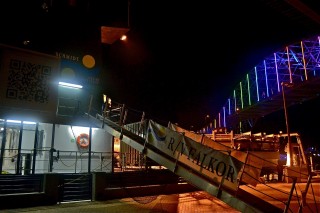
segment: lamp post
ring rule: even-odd
[[[205,120],[204,118],[205,122],[204,123],[205,133],[208,133],[208,129],[210,121],[210,117],[208,114],[205,116]]]
[[[242,132],[242,126],[240,114],[240,110],[238,106],[236,109],[236,113],[238,117],[238,120],[236,124],[236,129],[239,134],[243,133]]]
[[[286,127],[288,140],[287,143],[288,151],[287,155],[289,158],[289,165],[287,166],[292,166],[293,159],[292,158],[292,147],[290,134],[290,130],[289,126],[288,117],[286,101],[284,88],[287,87],[291,87],[294,85],[291,83],[285,82],[281,82],[282,90],[283,105],[284,109],[285,117]]]

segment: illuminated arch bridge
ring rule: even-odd
[[[276,111],[283,109],[284,103],[284,94],[287,106],[293,105],[317,97],[320,93],[320,36],[315,36],[294,44],[287,46],[281,50],[267,57],[250,71],[245,76],[236,86],[218,114],[213,120],[209,127],[205,127],[202,131],[208,131],[208,129],[225,127],[239,130],[239,126],[244,125],[248,126],[253,126],[257,119]]]

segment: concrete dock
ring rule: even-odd
[[[88,212],[93,213],[100,213],[104,212],[111,213],[161,213],[159,212],[171,213],[202,212],[200,213],[213,212],[221,213],[224,212],[229,212],[233,213],[240,212],[215,197],[210,195],[206,192],[202,191],[195,191],[187,193],[164,195],[147,196],[143,197],[127,198],[102,201],[87,201],[68,203],[63,203],[52,206],[41,206],[28,208],[10,209],[0,211],[6,213],[24,212],[47,213],[63,212],[70,213],[84,213]],[[306,183],[297,183],[290,201],[290,205],[286,206],[288,203],[288,197],[292,187],[292,183],[271,183],[266,185],[262,184],[258,184],[256,187],[242,185],[241,189],[245,190],[258,197],[263,199],[284,210],[287,209],[288,212],[298,213],[300,209],[302,213],[316,213],[320,212],[320,183],[312,183],[309,188],[304,201],[302,198],[302,194],[305,189]]]

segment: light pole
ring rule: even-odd
[[[210,120],[210,116],[207,114],[205,117],[205,127],[209,126]]]
[[[288,140],[287,144],[288,150],[287,156],[289,157],[289,167],[293,165],[292,162],[293,162],[292,155],[292,147],[290,134],[290,130],[289,126],[288,117],[286,101],[284,88],[287,87],[291,87],[294,85],[291,83],[285,82],[281,82],[282,90],[283,105],[284,109],[285,117],[286,127]]]
[[[240,110],[238,106],[236,109],[236,112],[238,117],[238,121],[236,125],[237,125],[236,128],[237,131],[240,135],[242,132],[242,124],[240,114]]]

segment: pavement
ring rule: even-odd
[[[222,201],[204,191],[196,191],[187,193],[164,195],[160,195],[140,197],[118,199],[103,201],[87,201],[67,203],[62,203],[51,206],[41,206],[26,208],[9,209],[1,210],[4,213],[29,212],[42,213],[54,213],[58,212],[75,213],[104,213],[102,212],[111,213],[181,213],[207,213],[212,212],[221,213],[225,212],[232,213],[238,213],[241,212],[231,207]],[[320,182],[310,184],[306,196],[302,196],[306,189],[306,183],[297,183],[294,189],[289,204],[288,200],[290,193],[292,190],[292,183],[279,183],[259,184],[255,187],[248,185],[243,185],[239,187],[279,208],[285,210],[282,212],[289,212],[296,213],[300,212],[305,213],[320,213]]]
[[[259,184],[255,187],[248,185],[239,186],[241,189],[245,190],[254,195],[264,200],[281,209],[285,210],[286,208],[287,212],[299,213],[297,212],[310,213],[320,213],[320,182],[310,184],[308,190],[306,187],[308,185],[305,183],[297,183],[293,189],[292,183],[277,183]],[[289,203],[290,192],[293,192]],[[306,189],[307,189],[307,193],[305,193]]]
[[[194,212],[201,213],[226,213],[224,212],[233,213],[238,213],[240,212],[227,205],[227,204],[203,191],[196,191],[194,192],[177,194],[165,195],[150,196],[131,198],[127,198],[104,201],[87,201],[67,203],[63,203],[52,206],[42,206],[34,207],[2,210],[1,213],[15,213],[19,212],[42,213],[82,213],[134,213],[190,213]]]

